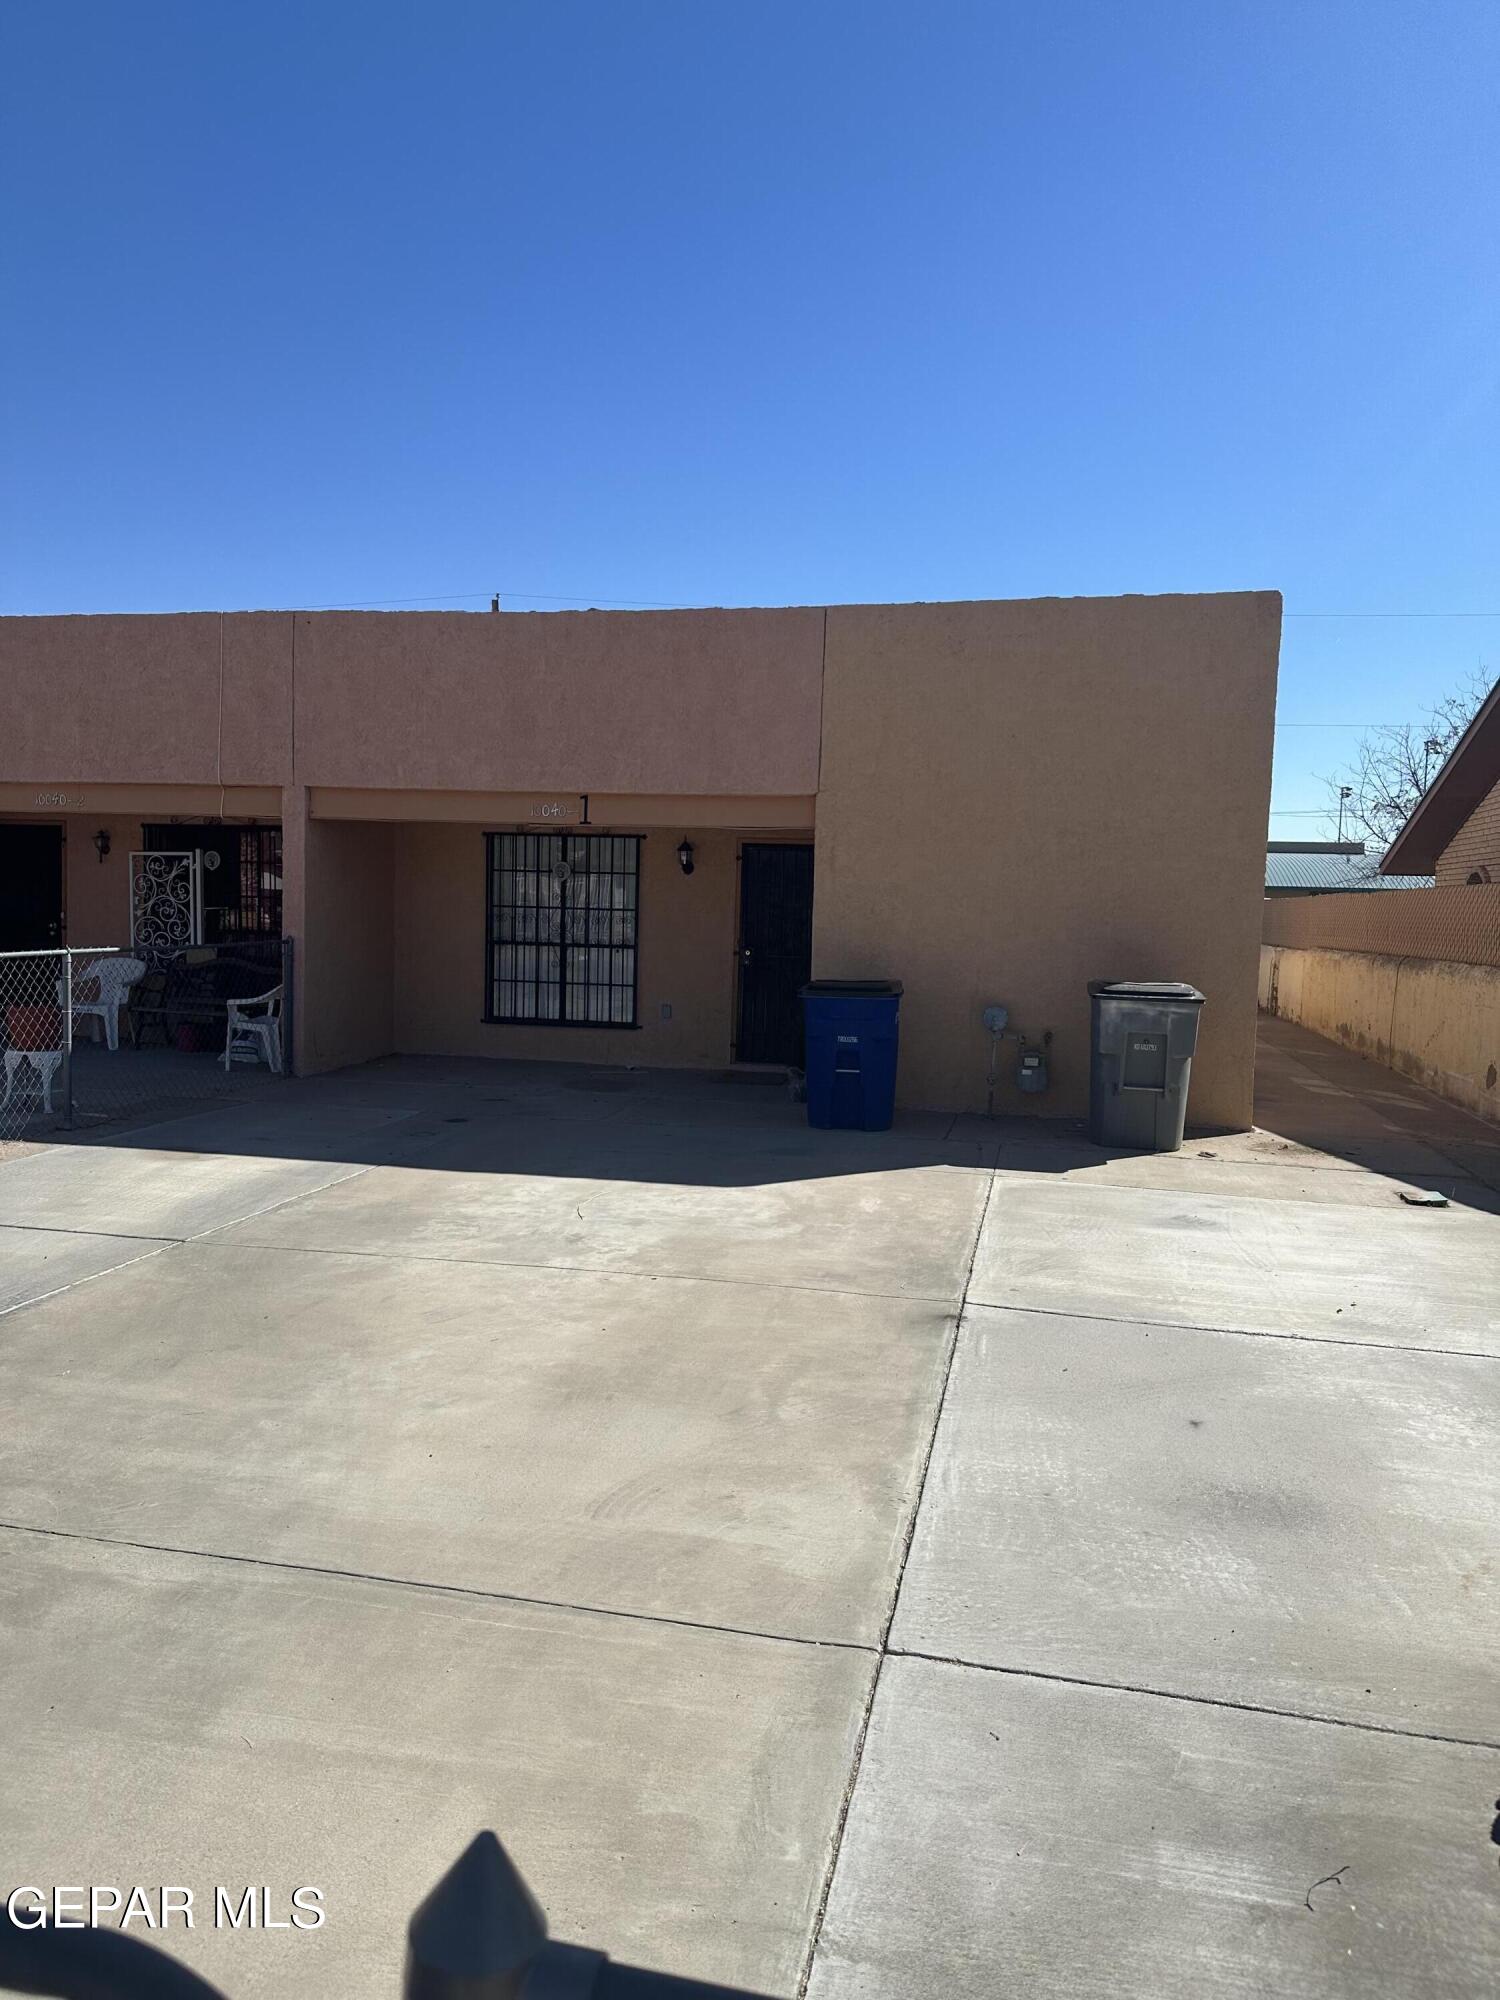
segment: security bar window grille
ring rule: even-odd
[[[280,937],[283,917],[282,834],[281,826],[168,822],[143,825],[143,844],[147,851],[197,851],[202,857],[204,941],[210,943]]]
[[[640,839],[632,836],[516,832],[488,834],[487,982],[485,1019],[494,1023],[635,1026]]]

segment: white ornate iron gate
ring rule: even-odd
[[[203,944],[203,908],[201,855],[195,851],[165,852],[134,851],[131,855],[131,942],[136,954],[160,964],[181,950]]]

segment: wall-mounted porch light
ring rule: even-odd
[[[694,848],[692,842],[684,837],[675,851],[684,876],[692,875],[694,869]]]
[[[111,850],[111,835],[108,829],[100,828],[93,837],[93,841],[100,863],[103,864]]]

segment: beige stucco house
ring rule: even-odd
[[[1208,995],[1192,1089],[1194,1123],[1248,1123],[1281,599],[1260,593],[747,610],[527,614],[276,612],[0,619],[0,949],[57,938],[80,947],[128,942],[132,850],[198,844],[217,853],[208,921],[294,938],[296,1064],[308,1073],[393,1051],[712,1067],[797,1060],[797,987],[806,976],[893,976],[905,982],[899,1099],[908,1106],[982,1109],[990,1047],[980,1012],[999,1001],[1028,1035],[1052,1031],[1050,1091],[1013,1107],[1072,1116],[1086,1108],[1090,977],[1189,979]]]

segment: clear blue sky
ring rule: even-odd
[[[1493,1],[1023,0],[796,0],[485,0],[260,0],[251,5],[0,0],[0,610],[50,612],[408,600],[756,603],[1280,587],[1291,611],[1500,611],[1497,396],[1500,385],[1500,6]],[[1289,619],[1283,655],[1281,723],[1402,720],[1482,660],[1500,673],[1500,619]],[[1350,749],[1349,730],[1282,729],[1275,805],[1321,806],[1316,777]]]

